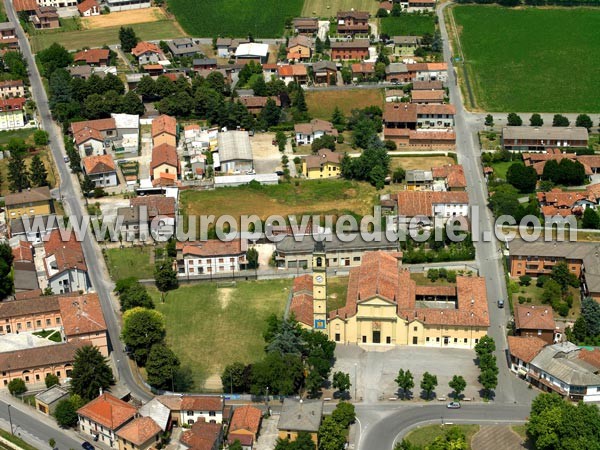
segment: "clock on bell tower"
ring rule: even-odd
[[[327,275],[326,252],[324,242],[320,241],[315,244],[313,255],[313,329],[325,332],[327,335]]]

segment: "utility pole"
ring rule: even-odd
[[[9,404],[6,406],[8,407],[8,411],[10,426],[11,435],[13,435],[14,436],[12,420],[11,413],[11,405]]]

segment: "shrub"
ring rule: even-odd
[[[536,286],[540,288],[542,288],[547,280],[549,279],[549,277],[545,275],[541,275],[543,276],[539,276],[536,281]]]
[[[563,302],[561,302],[557,305],[556,309],[558,313],[561,317],[565,317],[568,316],[569,311],[569,307],[567,303]]]
[[[27,388],[24,380],[20,378],[15,378],[9,382],[8,387],[9,391],[11,395],[16,396],[23,394],[27,391]]]
[[[525,275],[524,275],[519,278],[520,280],[520,285],[523,286],[528,286],[531,284],[531,280],[532,280],[531,276]]]
[[[430,281],[435,282],[439,277],[439,270],[437,269],[429,269],[427,273],[427,277]]]
[[[447,281],[451,283],[456,283],[457,275],[457,274],[455,271],[451,270],[449,270],[446,277]]]
[[[518,300],[519,304],[522,304],[526,302],[526,298],[523,296],[518,296]]]

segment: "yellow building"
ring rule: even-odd
[[[310,59],[312,52],[313,42],[311,38],[303,35],[299,35],[289,39],[287,50],[287,60],[293,60],[298,61],[306,59]]]
[[[7,194],[5,198],[6,214],[8,220],[17,219],[26,215],[31,217],[38,215],[47,215],[53,213],[52,202],[49,187],[45,186],[25,190],[25,191]]]
[[[341,174],[341,163],[343,156],[342,154],[333,152],[328,149],[320,149],[316,155],[310,155],[303,158],[302,165],[302,172],[307,178],[312,179],[326,178],[339,177]]]
[[[285,398],[282,407],[277,427],[278,429],[278,437],[281,439],[287,439],[291,442],[295,441],[300,432],[308,433],[317,447],[318,445],[318,431],[321,424],[323,413],[323,401],[315,399],[314,400],[289,398]]]
[[[345,307],[329,312],[325,329],[318,327],[322,305],[321,298],[324,293],[326,299],[326,277],[324,288],[317,282],[318,272],[314,273],[311,280],[308,276],[300,277],[295,282],[291,310],[299,322],[305,327],[326,332],[331,340],[340,343],[425,346],[440,347],[473,348],[486,333],[489,325],[485,280],[479,277],[458,277],[456,286],[419,286],[411,279],[409,271],[401,267],[401,253],[369,252],[364,255],[361,266],[350,269],[346,303]],[[313,294],[306,293],[312,283]]]

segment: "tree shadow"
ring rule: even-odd
[[[428,394],[425,390],[421,390],[420,393],[420,398],[424,399],[424,400],[428,401],[432,399],[436,398],[437,394],[435,390],[432,391]]]

